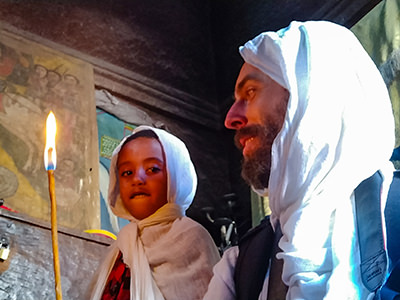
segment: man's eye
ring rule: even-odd
[[[255,88],[249,88],[246,90],[246,94],[247,98],[252,98],[254,96],[255,92]]]

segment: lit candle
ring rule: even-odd
[[[62,299],[60,268],[58,253],[57,221],[57,209],[55,193],[55,188],[54,171],[56,168],[56,150],[55,146],[56,128],[56,120],[53,112],[50,112],[47,118],[46,123],[46,144],[44,154],[44,162],[48,175],[49,188],[49,192],[51,204],[51,232],[52,236],[53,258],[54,271],[55,281],[55,285],[56,299],[58,300]]]

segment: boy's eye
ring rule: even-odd
[[[132,171],[128,170],[127,171],[123,171],[121,174],[122,177],[124,177],[128,176],[132,174]]]
[[[161,171],[162,170],[158,167],[154,166],[152,167],[151,167],[146,170],[148,174],[149,173],[151,174],[153,173],[157,173]]]

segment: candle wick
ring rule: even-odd
[[[53,161],[52,154],[52,153],[54,149],[51,147],[49,147],[48,150],[48,165],[47,170],[53,170],[55,169],[55,165]]]

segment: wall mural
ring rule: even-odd
[[[91,65],[43,46],[0,30],[0,197],[5,200],[4,205],[14,211],[43,220],[50,220],[50,206],[47,177],[44,167],[43,154],[45,143],[45,120],[51,109],[57,118],[57,135],[56,139],[57,167],[54,173],[57,204],[58,225],[81,230],[100,228],[100,213],[98,175],[98,144],[94,93],[93,70]]]
[[[112,213],[107,200],[108,196],[109,174],[109,170],[112,154],[114,150],[125,136],[130,135],[136,126],[125,122],[105,111],[97,107],[97,119],[99,143],[99,172],[101,212],[101,229],[117,234],[122,227],[128,223],[128,221],[117,217]]]

